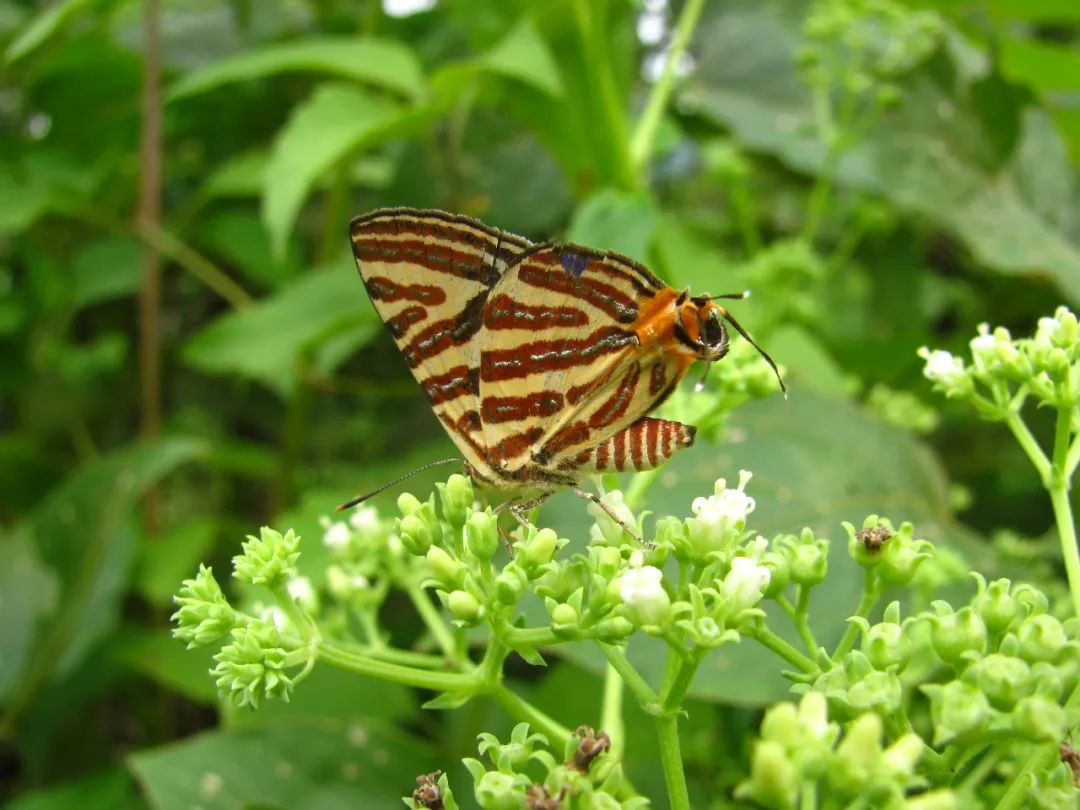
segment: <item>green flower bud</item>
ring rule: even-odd
[[[511,560],[496,577],[494,583],[496,599],[502,604],[508,606],[515,605],[525,591],[528,584],[527,574],[517,562]]]
[[[558,535],[548,527],[537,531],[529,540],[524,543],[522,559],[527,568],[537,568],[551,562],[560,545]]]
[[[848,679],[849,685],[843,699],[850,709],[859,712],[874,711],[887,715],[899,710],[902,704],[902,687],[895,672],[873,670],[869,668],[869,662],[860,652],[854,651],[845,657],[844,666]]]
[[[914,797],[906,798],[904,806],[905,810],[957,810],[959,806],[956,794],[947,789],[931,790]]]
[[[879,715],[872,713],[864,713],[855,719],[838,745],[836,751],[838,761],[843,763],[843,767],[829,769],[826,773],[829,783],[843,795],[856,795],[863,791],[874,775],[882,754],[881,738],[883,731],[883,725]]]
[[[686,528],[682,521],[673,516],[666,516],[657,521],[655,529],[655,543],[658,548],[662,547],[672,550],[678,559],[680,552],[677,550],[686,548]]]
[[[925,743],[919,735],[914,733],[908,733],[897,740],[883,752],[882,761],[894,780],[898,777],[914,777],[916,767],[925,750]]]
[[[609,643],[616,643],[624,640],[634,633],[635,628],[632,622],[622,616],[614,616],[600,621],[593,628],[593,634],[597,640]]]
[[[417,556],[425,555],[432,546],[433,542],[433,536],[426,522],[419,517],[417,512],[398,519],[397,530],[403,545],[409,552]]]
[[[473,506],[474,498],[472,483],[468,477],[460,474],[455,474],[450,476],[446,483],[437,483],[436,487],[440,495],[443,517],[455,529],[459,529],[464,525],[469,512]]]
[[[450,590],[463,581],[466,566],[441,548],[433,545],[427,549],[426,559],[432,571],[433,576],[440,585],[448,586],[443,590]]]
[[[293,687],[293,681],[286,669],[301,662],[293,662],[292,648],[286,648],[276,628],[267,622],[251,621],[245,625],[234,628],[231,633],[233,642],[225,646],[214,658],[217,663],[211,672],[221,694],[238,707],[248,706],[257,707],[263,698],[283,698],[287,701]]]
[[[973,685],[960,681],[952,681],[944,685],[933,684],[921,686],[922,691],[931,699],[931,715],[935,731],[934,745],[940,745],[966,732],[978,729],[988,718],[991,710],[987,698]]]
[[[465,531],[467,547],[474,556],[481,560],[490,560],[496,552],[499,546],[498,518],[489,509],[481,512],[472,512],[468,517],[465,524]]]
[[[573,605],[564,602],[554,604],[550,609],[553,631],[561,637],[569,637],[574,635],[578,632],[580,619],[579,612]]]
[[[594,546],[587,548],[591,569],[603,579],[609,581],[613,579],[623,566],[622,552],[618,547],[610,546]]]
[[[793,535],[788,535],[777,538],[772,545],[787,557],[791,580],[797,584],[810,587],[821,583],[827,575],[829,543],[828,539],[817,539],[809,529],[804,529],[798,539]]]
[[[774,599],[783,594],[791,580],[790,566],[786,555],[776,551],[767,551],[761,558],[761,564],[770,571],[769,581],[763,592],[763,598]]]
[[[994,707],[1003,711],[1010,711],[1020,699],[1030,694],[1034,685],[1031,676],[1031,671],[1027,663],[1020,658],[994,653],[977,660],[965,674],[965,678],[969,680],[983,692]]]
[[[1006,632],[1022,619],[1025,613],[1024,608],[1010,592],[1011,584],[1008,579],[999,579],[987,584],[982,576],[975,573],[978,592],[972,600],[972,606],[984,621],[989,632],[996,635]]]
[[[934,603],[937,615],[931,617],[931,640],[933,648],[942,660],[956,667],[961,667],[966,661],[968,653],[982,654],[986,650],[987,638],[986,627],[981,618],[970,606],[966,606],[955,612],[951,612],[951,607],[947,602],[939,601]]]
[[[243,618],[228,603],[210,568],[200,564],[196,578],[185,580],[173,601],[180,607],[169,619],[178,625],[173,631],[173,636],[186,644],[188,649],[218,642],[228,636],[232,630],[243,622]]]
[[[1020,646],[1020,656],[1029,662],[1044,661],[1055,661],[1068,642],[1064,629],[1060,621],[1046,613],[1029,617],[1020,623],[1016,631]]]
[[[903,522],[896,533],[882,548],[880,564],[877,569],[884,584],[899,586],[909,584],[922,562],[932,556],[932,544],[925,540],[917,540],[913,538],[914,526],[909,522]]]
[[[261,527],[259,539],[249,535],[247,542],[242,544],[243,553],[233,558],[234,568],[234,576],[242,581],[274,589],[283,586],[295,573],[295,562],[299,556],[299,538],[291,529],[284,535],[267,527]]]
[[[750,799],[766,807],[775,808],[790,808],[795,806],[801,781],[801,777],[795,765],[788,756],[784,746],[776,742],[762,739],[755,744],[752,758],[750,778],[739,784],[735,791],[735,798],[740,799]]]
[[[864,521],[863,528],[857,531],[852,524],[846,522],[842,524],[848,535],[848,553],[860,565],[865,568],[876,567],[883,559],[883,549],[886,543],[893,537],[895,533],[890,523],[886,520],[879,519],[877,515],[871,515]]]
[[[1021,737],[1035,743],[1059,742],[1066,737],[1068,725],[1065,710],[1055,702],[1037,695],[1020,700],[1010,715],[1011,727]]]
[[[898,620],[899,603],[893,602],[886,610],[886,620],[873,625],[856,616],[863,635],[861,649],[875,669],[882,670],[894,669],[900,671],[906,666],[910,658],[912,645],[910,635]],[[890,621],[889,614],[895,607],[896,620]]]
[[[476,782],[474,793],[477,802],[483,810],[518,810],[523,807],[526,796],[524,788],[520,783],[523,777],[502,773],[498,771],[488,771]]]
[[[481,606],[476,597],[464,590],[454,590],[446,597],[446,604],[449,611],[454,618],[466,624],[474,624],[481,614]]]
[[[415,496],[408,492],[404,492],[397,498],[397,505],[399,510],[403,516],[413,515],[419,512],[423,508],[424,504]]]

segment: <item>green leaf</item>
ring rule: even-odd
[[[948,500],[948,481],[932,453],[908,433],[885,425],[848,403],[795,390],[788,401],[778,396],[747,404],[733,414],[726,444],[718,446],[702,442],[674,456],[647,494],[645,507],[659,516],[690,517],[693,498],[712,494],[716,478],[735,482],[742,468],[754,473],[747,490],[757,502],[747,528],[770,539],[780,533],[797,533],[805,526],[832,540],[829,577],[811,598],[811,624],[819,643],[833,646],[845,629],[844,618],[854,613],[861,590],[862,573],[848,555],[841,520],[860,525],[867,515],[879,514],[897,522],[912,520],[918,535],[962,553],[975,569],[990,577],[1002,575],[986,548],[973,533],[954,520]],[[707,657],[691,691],[694,697],[740,704],[763,704],[784,696],[791,685],[778,674],[788,665],[762,647],[745,639],[741,644],[722,647]],[[539,522],[572,539],[586,536],[591,519],[572,495],[561,494],[543,511]],[[629,657],[653,683],[661,683],[664,658],[663,644],[648,638],[633,640]],[[572,657],[599,671],[604,662],[588,648],[576,645],[567,650]],[[771,628],[786,631],[790,622],[768,602]],[[785,631],[786,638],[802,650],[796,635]]]
[[[141,285],[142,276],[140,263],[141,245],[133,239],[113,238],[90,244],[77,253],[72,263],[71,297],[73,305],[78,309],[121,297],[131,295],[138,291]]]
[[[214,543],[218,525],[216,518],[208,516],[199,516],[173,527],[161,537],[150,539],[142,544],[136,566],[134,577],[134,585],[139,594],[150,603],[167,608],[172,605],[172,599],[183,579],[193,576],[200,561],[207,559]]]
[[[499,43],[480,58],[479,64],[488,70],[525,83],[555,98],[563,97],[564,89],[559,67],[549,48],[532,20],[526,17],[521,20]]]
[[[69,672],[115,624],[133,560],[136,538],[130,524],[134,507],[147,489],[179,465],[197,456],[202,450],[201,442],[177,437],[151,444],[141,443],[103,456],[78,471],[47,496],[19,528],[24,535],[32,537],[42,563],[52,568],[60,586],[59,601],[45,623],[39,623],[32,658],[18,675],[29,672],[32,680],[27,686],[31,693],[49,678]]]
[[[16,177],[9,167],[0,166],[0,236],[14,236],[30,227],[48,208],[50,195],[48,189],[35,182],[28,182],[26,178]]]
[[[424,80],[420,65],[410,47],[388,39],[339,37],[313,37],[266,47],[227,58],[185,75],[169,91],[169,100],[175,100],[206,92],[227,84],[252,81],[282,74],[300,72],[332,75],[396,92],[409,99],[416,99],[424,93]]]
[[[182,643],[171,637],[167,630],[149,631],[139,629],[123,631],[111,641],[109,652],[117,662],[161,685],[170,691],[178,693],[195,702],[207,706],[216,706],[218,695],[216,686],[209,672],[214,665],[212,657],[218,650],[209,648],[187,650]]]
[[[31,651],[39,621],[53,614],[57,607],[60,590],[57,575],[42,563],[26,534],[4,534],[0,540],[0,553],[5,561],[0,570],[0,591],[4,596],[4,620],[0,625],[0,649],[4,649],[4,655],[0,657],[0,695],[7,695],[16,682]]]
[[[1005,35],[998,40],[998,54],[1002,73],[1014,81],[1026,83],[1043,92],[1080,90],[1080,53],[1073,47],[1056,43]]]
[[[963,47],[957,40],[904,80],[900,104],[842,156],[836,169],[837,184],[882,196],[913,216],[928,218],[963,242],[979,262],[1001,273],[1049,276],[1071,299],[1080,301],[1080,245],[1053,221],[1047,219],[1029,196],[1023,168],[1012,159],[1045,113],[1033,108],[1021,109],[1019,96],[980,92],[980,84],[994,77],[984,57]],[[717,6],[699,30],[699,69],[681,97],[681,103],[731,130],[743,145],[774,155],[794,170],[815,174],[826,163],[826,150],[815,134],[809,91],[798,79],[795,60],[801,37],[799,7],[768,4],[732,3]],[[999,138],[1009,115],[1018,135],[1012,144]],[[1043,169],[1066,175],[1071,171],[1066,162]]]
[[[321,271],[311,272],[289,283],[274,295],[249,308],[221,316],[189,340],[183,350],[183,359],[189,364],[206,372],[220,374],[235,374],[262,381],[282,393],[289,391],[295,381],[298,361],[328,341],[346,332],[360,332],[365,342],[375,335],[379,322],[350,260]]]
[[[276,258],[283,255],[288,237],[302,205],[316,181],[324,174],[366,145],[370,145],[388,134],[401,119],[402,108],[391,102],[374,97],[360,89],[335,84],[320,86],[307,101],[296,107],[276,139],[264,178],[262,218],[271,235],[272,253]]]
[[[654,229],[657,223],[658,213],[655,201],[647,192],[629,193],[611,189],[602,189],[583,201],[572,217],[567,236],[567,240],[594,248],[615,251],[641,262],[646,261]]]
[[[400,796],[413,789],[416,774],[428,772],[443,763],[429,742],[389,729],[378,723],[347,719],[318,718],[206,733],[173,745],[135,754],[128,762],[152,806],[161,810],[186,810],[195,806],[208,810],[245,810],[254,806],[327,810],[394,807],[400,805]]]
[[[23,29],[8,45],[4,54],[4,60],[9,66],[39,47],[58,32],[65,24],[85,10],[97,4],[98,0],[59,0],[45,7],[27,23]]]
[[[83,810],[87,808],[108,808],[112,810],[134,810],[145,807],[136,794],[131,775],[120,766],[113,766],[102,772],[64,782],[57,786],[28,792],[4,805],[7,810]]]

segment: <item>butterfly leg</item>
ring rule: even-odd
[[[525,513],[545,502],[550,497],[550,493],[535,498],[523,501],[506,501],[495,508],[494,514],[498,514],[503,510],[508,511],[515,520],[528,532],[530,525]],[[513,556],[512,542],[504,530],[500,526],[499,531],[509,554]]]
[[[573,492],[580,497],[590,501],[595,504],[642,546],[646,548],[654,548],[655,544],[646,541],[639,535],[638,531],[624,520],[606,503],[601,498],[595,494],[582,489],[578,487],[574,487]]]

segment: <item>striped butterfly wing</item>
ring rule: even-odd
[[[484,307],[491,291],[510,264],[532,245],[527,239],[482,224],[470,218],[438,211],[399,208],[378,210],[353,219],[350,230],[354,255],[368,295],[443,425],[468,462],[480,471],[488,468],[479,415],[478,393],[481,329]]]
[[[571,483],[579,467],[595,468],[597,448],[623,432],[660,403],[671,392],[689,365],[684,358],[665,353],[649,328],[650,316],[675,299],[676,293],[653,276],[646,268],[623,256],[576,246],[539,245],[525,252],[493,288],[485,306],[480,342],[479,393],[484,440],[491,466],[505,481]],[[681,433],[673,446],[687,446]]]

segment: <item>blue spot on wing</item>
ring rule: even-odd
[[[563,267],[569,274],[575,278],[579,278],[584,272],[588,264],[588,257],[570,252],[564,252],[560,254],[560,261]]]

